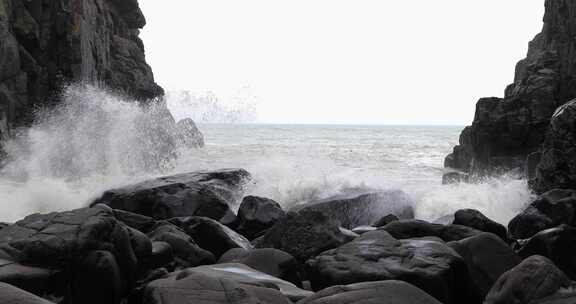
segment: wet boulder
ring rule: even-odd
[[[313,295],[298,302],[298,304],[379,304],[383,303],[396,304],[442,304],[431,296],[420,289],[406,282],[393,280],[386,281],[366,282],[347,285],[330,287],[318,292]]]
[[[251,179],[250,174],[242,169],[225,169],[217,171],[200,171],[167,176],[149,180],[143,182],[104,192],[102,196],[94,201],[93,205],[100,203],[105,204],[114,209],[119,209],[158,219],[167,219],[175,217],[196,216],[208,217],[228,224],[234,220],[234,214],[231,208],[237,205],[243,195],[246,183]]]
[[[221,264],[191,268],[172,273],[168,277],[156,280],[147,285],[144,291],[143,304],[179,304],[196,303],[201,299],[202,303],[211,304],[229,303],[234,304],[240,303],[287,304],[292,302],[288,299],[299,300],[312,294],[310,292],[300,289],[292,284],[257,271],[241,264]]]
[[[398,221],[400,220],[396,215],[392,214],[388,214],[371,225],[374,227],[381,227],[386,225],[392,222]]]
[[[397,240],[385,231],[380,230],[366,233],[352,241],[335,249],[326,251],[311,259],[307,263],[311,283],[315,290],[337,285],[344,285],[368,281],[399,280],[415,285],[444,303],[457,303],[461,300],[463,295],[457,293],[463,291],[458,284],[465,279],[466,267],[461,257],[453,250],[441,241],[429,240]]]
[[[279,219],[285,217],[285,212],[279,204],[273,200],[265,198],[253,196],[248,196],[243,198],[238,211],[236,231],[251,240],[262,234],[266,230],[276,223]]]
[[[0,283],[0,303],[11,304],[54,304],[49,301],[27,292],[11,285],[4,283]]]
[[[511,236],[516,239],[526,239],[531,237],[540,231],[563,224],[572,225],[576,225],[576,191],[572,190],[555,189],[547,192],[541,195],[522,212],[512,219],[508,225],[508,229]]]
[[[391,191],[384,191],[362,194],[343,195],[305,204],[300,206],[295,207],[292,211],[307,210],[321,212],[334,219],[339,221],[342,227],[349,229],[365,225],[371,225],[379,220],[386,215],[393,214],[402,219],[410,219],[414,217],[414,203],[406,193],[400,190],[393,190]]]
[[[302,266],[292,255],[277,249],[269,248],[249,250],[239,248],[235,248],[228,251],[219,259],[218,263],[240,263],[259,271],[292,283],[300,287],[302,282],[301,276]]]
[[[467,266],[469,276],[468,287],[469,303],[476,302],[481,303],[484,298],[494,284],[502,274],[518,265],[521,261],[520,257],[499,237],[490,233],[482,233],[475,236],[458,241],[448,243],[448,245],[458,253],[464,260]]]
[[[63,271],[58,269],[43,268],[19,264],[13,261],[5,260],[0,259],[0,282],[6,283],[31,293],[43,295],[48,294],[62,294],[65,288],[66,284]]]
[[[547,257],[567,275],[572,279],[576,279],[576,259],[574,258],[576,255],[576,228],[566,225],[562,225],[558,227],[545,230],[538,233],[528,240],[518,251],[519,255],[525,258],[534,255],[539,255]]]
[[[261,237],[255,240],[254,244],[256,248],[275,248],[286,252],[292,255],[297,259],[302,262],[307,260],[326,250],[335,248],[350,241],[352,237],[345,234],[339,227],[339,222],[321,212],[307,210],[303,210],[299,212],[289,212],[286,217],[282,218]]]
[[[420,220],[402,220],[393,222],[379,229],[384,230],[391,234],[394,238],[401,239],[406,239],[433,236],[438,237],[447,242],[456,241],[476,235],[482,232],[470,227],[459,225],[446,225],[431,223]]]
[[[488,304],[530,303],[540,303],[537,301],[554,294],[564,287],[570,286],[570,279],[548,259],[541,256],[535,255],[526,259],[517,266],[502,275],[493,286],[483,303]]]
[[[199,148],[204,147],[204,136],[198,128],[195,123],[191,118],[186,118],[177,122],[176,127],[176,139],[179,146],[189,148]]]
[[[198,217],[186,217],[182,218],[175,218],[168,220],[173,224],[181,228],[202,248],[211,252],[217,259],[229,250],[234,248],[251,249],[253,247],[249,240],[226,226],[210,218]]]
[[[452,223],[456,225],[460,225],[470,227],[482,231],[492,233],[498,236],[503,240],[507,240],[507,231],[506,227],[490,219],[483,214],[479,211],[474,209],[462,209],[455,212],[454,219]]]

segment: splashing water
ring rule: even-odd
[[[62,103],[54,109],[39,112],[35,124],[29,128],[21,130],[15,138],[5,143],[9,160],[0,173],[0,221],[14,221],[30,213],[66,210],[84,206],[104,190],[162,175],[187,171],[239,167],[247,169],[255,177],[255,185],[249,194],[265,196],[277,200],[286,208],[306,201],[323,198],[344,192],[357,192],[386,189],[402,189],[415,200],[417,218],[434,220],[462,208],[475,208],[501,223],[505,223],[533,198],[525,181],[507,177],[488,180],[477,184],[440,185],[443,159],[457,140],[460,127],[279,125],[231,124],[199,124],[206,138],[206,146],[202,149],[177,148],[173,140],[175,133],[172,116],[168,115],[165,103],[158,101],[143,105],[119,97],[93,86],[75,85],[64,90]],[[235,123],[238,117],[248,117],[253,114],[229,115],[230,111],[217,112],[225,107],[210,105],[212,114],[205,116],[204,122],[212,122],[208,117],[216,117],[215,122],[224,121],[227,116]],[[192,105],[183,113],[173,113],[179,119],[196,110]],[[167,104],[179,103],[168,96]]]

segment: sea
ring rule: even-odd
[[[443,167],[444,158],[457,143],[462,126],[275,124],[241,123],[197,123],[205,138],[205,147],[196,149],[180,149],[176,155],[164,159],[161,133],[151,132],[157,124],[159,108],[151,107],[144,108],[99,88],[78,85],[69,87],[63,95],[63,102],[56,110],[39,111],[37,122],[31,127],[19,130],[14,139],[5,143],[8,159],[0,173],[0,221],[13,222],[31,213],[61,211],[85,206],[107,189],[118,187],[160,176],[198,170],[217,170],[223,168],[244,168],[254,176],[246,194],[262,196],[274,199],[287,209],[299,204],[351,192],[358,193],[401,189],[413,199],[416,218],[434,221],[463,208],[475,208],[504,225],[534,198],[525,181],[512,176],[491,177],[474,183],[461,183],[442,185],[442,175],[448,170]],[[149,159],[160,159],[167,163],[158,167],[149,167]]]

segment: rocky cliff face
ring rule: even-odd
[[[12,128],[28,121],[35,107],[48,105],[56,100],[55,95],[64,84],[73,81],[83,81],[101,84],[140,100],[150,99],[162,95],[164,91],[154,81],[151,69],[145,61],[143,43],[138,37],[139,31],[145,24],[145,19],[139,8],[137,0],[0,0],[0,139],[9,136]]]
[[[482,98],[477,102],[474,122],[463,131],[460,137],[460,143],[446,159],[445,165],[472,174],[485,174],[492,173],[496,170],[508,170],[516,168],[523,168],[527,158],[531,153],[538,152],[545,138],[552,115],[558,107],[576,97],[576,19],[576,1],[568,0],[545,0],[546,10],[543,29],[529,45],[528,56],[517,64],[514,83],[506,87],[505,98]],[[531,156],[531,163],[538,163],[538,153]]]

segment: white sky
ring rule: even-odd
[[[502,96],[506,85],[512,82],[516,62],[525,56],[528,43],[541,29],[544,10],[544,0],[268,0],[139,0],[148,22],[141,36],[145,43],[147,60],[152,66],[157,82],[168,90],[188,90],[198,93],[210,91],[224,101],[236,99],[247,91],[257,99],[259,122],[288,123],[418,124],[470,124],[477,99],[486,96]]]

